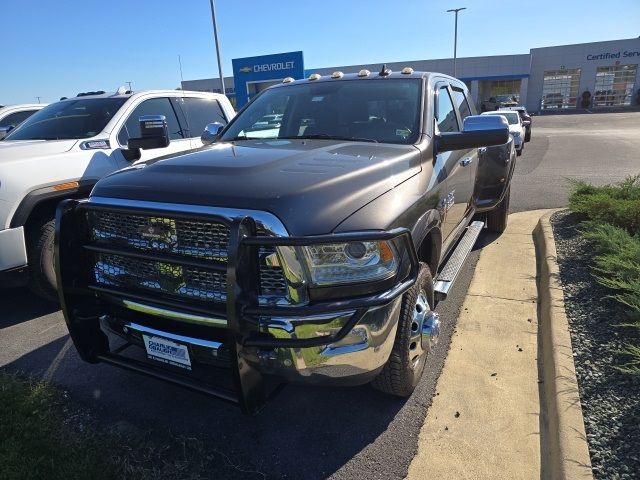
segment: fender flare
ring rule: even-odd
[[[32,190],[22,199],[11,220],[10,224],[10,228],[15,228],[26,225],[31,214],[37,206],[45,202],[58,199],[60,201],[67,198],[82,198],[87,197],[98,180],[87,180],[69,179],[71,180],[60,181]],[[66,188],[60,189],[60,186],[67,186]]]
[[[442,244],[442,234],[440,229],[441,221],[441,215],[439,211],[435,209],[431,209],[418,218],[411,231],[414,247],[420,256],[420,247],[427,236],[431,235],[431,258],[427,259],[432,271],[433,275],[437,269],[440,259]]]

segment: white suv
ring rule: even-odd
[[[525,129],[519,113],[514,110],[504,110],[501,109],[488,112],[483,112],[482,115],[501,115],[507,120],[510,134],[514,139],[514,144],[518,157],[522,154],[524,148],[525,138]]]
[[[0,107],[0,140],[2,140],[10,131],[39,110],[47,106],[49,104],[18,104],[20,105],[15,105]]]
[[[16,286],[28,284],[34,292],[46,298],[56,299],[53,257],[55,223],[54,219],[55,207],[64,198],[81,198],[87,196],[95,183],[102,177],[116,170],[150,159],[202,147],[201,136],[207,125],[215,122],[214,130],[227,123],[236,114],[225,95],[180,90],[129,92],[121,88],[114,94],[91,92],[51,104],[28,118],[0,142],[0,286]],[[170,142],[163,148],[144,150],[128,147],[129,139],[141,137],[140,116],[161,115],[165,117]]]

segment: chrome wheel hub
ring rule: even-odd
[[[423,355],[428,353],[435,347],[439,333],[439,315],[431,310],[425,290],[421,290],[418,295],[414,308],[411,325],[411,329],[409,349],[409,359],[413,368],[417,367]]]

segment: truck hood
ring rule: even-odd
[[[0,141],[0,162],[19,160],[30,158],[64,153],[70,150],[79,140],[20,140],[10,141]]]
[[[117,172],[99,181],[94,188],[92,196],[161,202],[251,209],[271,212],[281,219],[291,235],[309,235],[330,233],[341,221],[379,196],[392,189],[420,171],[420,150],[410,145],[399,145],[319,140],[253,140],[234,143],[222,143],[180,156],[159,160]]]

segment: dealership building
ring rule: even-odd
[[[638,105],[640,101],[640,80],[637,75],[640,62],[640,37],[637,38],[549,47],[535,48],[524,54],[458,58],[456,66],[458,78],[467,84],[479,110],[483,101],[500,96],[512,97],[532,111],[559,109],[618,107],[622,108]],[[339,66],[307,69],[302,51],[262,56],[233,59],[233,77],[225,77],[225,89],[228,96],[239,108],[257,93],[287,77],[298,79],[304,78],[313,73],[329,75],[335,71],[346,73],[356,73],[362,69],[378,71],[383,63],[396,72],[407,66],[419,71],[430,71],[453,74],[453,59],[412,60],[395,62],[380,62],[375,64]],[[212,92],[220,92],[220,79],[214,78],[182,81],[182,89]]]

